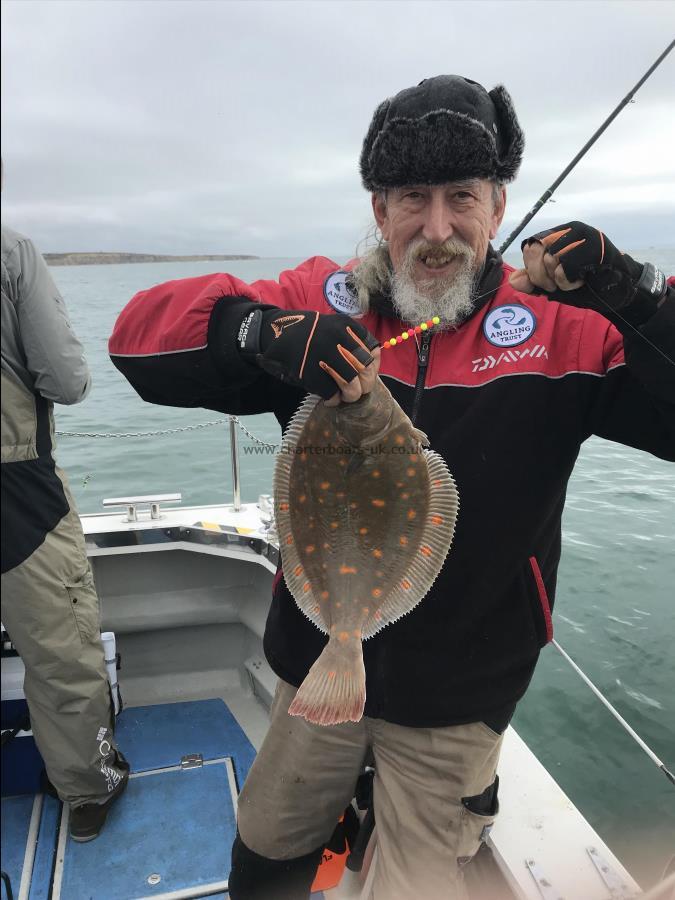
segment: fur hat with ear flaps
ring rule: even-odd
[[[518,122],[510,96],[503,86],[498,86],[488,93],[480,84],[460,76],[442,75],[424,80],[416,87],[405,89],[382,103],[376,110],[362,149],[360,167],[363,185],[369,192],[417,184],[437,184],[469,178],[484,178],[504,183],[514,180],[521,163],[524,145],[524,136]]]

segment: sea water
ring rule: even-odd
[[[675,768],[675,466],[647,454],[593,437],[584,445],[570,483],[563,523],[563,550],[554,617],[555,637],[669,768]],[[246,281],[270,277],[299,263],[301,259],[262,259],[223,262],[159,263],[51,268],[52,274],[67,303],[74,329],[83,343],[93,375],[93,389],[83,404],[56,409],[58,431],[95,433],[100,437],[59,436],[58,459],[68,474],[81,512],[99,512],[104,497],[181,491],[184,505],[231,502],[232,490],[227,420],[220,414],[199,409],[173,409],[143,402],[109,361],[106,344],[118,314],[134,293],[157,283],[217,271],[219,265]],[[629,737],[551,645],[543,651],[532,683],[515,716],[515,727],[574,802],[644,886],[654,882],[675,849],[675,788]],[[270,491],[275,457],[241,434],[242,499],[249,502]],[[276,420],[270,415],[246,416],[244,425],[263,442],[276,443],[280,436]],[[635,258],[652,262],[668,272],[675,272],[675,251],[655,249],[634,252]],[[210,422],[217,424],[149,437],[107,437],[103,435],[182,429]]]

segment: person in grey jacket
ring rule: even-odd
[[[101,641],[99,603],[87,557],[81,524],[66,478],[55,462],[53,403],[73,404],[85,399],[92,383],[81,345],[71,328],[65,305],[40,254],[29,239],[3,226],[1,232],[2,275],[1,344],[2,417],[1,422],[2,502],[1,570],[4,625],[26,668],[24,689],[36,744],[45,762],[46,772],[61,799],[71,804],[70,831],[73,840],[84,842],[97,837],[111,807],[127,786],[129,766],[113,740],[114,712]]]

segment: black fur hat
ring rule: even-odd
[[[455,75],[441,75],[421,81],[416,87],[406,89],[383,102],[376,110],[362,149],[360,167],[363,185],[369,192],[415,184],[435,184],[475,177],[507,182],[515,178],[522,159],[524,140],[510,96],[501,84],[489,92],[476,82]]]

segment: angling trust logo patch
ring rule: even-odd
[[[347,280],[348,273],[344,271],[336,271],[328,276],[324,283],[324,295],[327,302],[336,312],[355,317],[361,316],[357,294],[351,289]]]
[[[499,347],[512,347],[523,343],[533,335],[536,329],[536,319],[533,313],[526,307],[520,304],[510,304],[497,307],[489,311],[483,321],[483,329],[486,339],[493,345]]]

